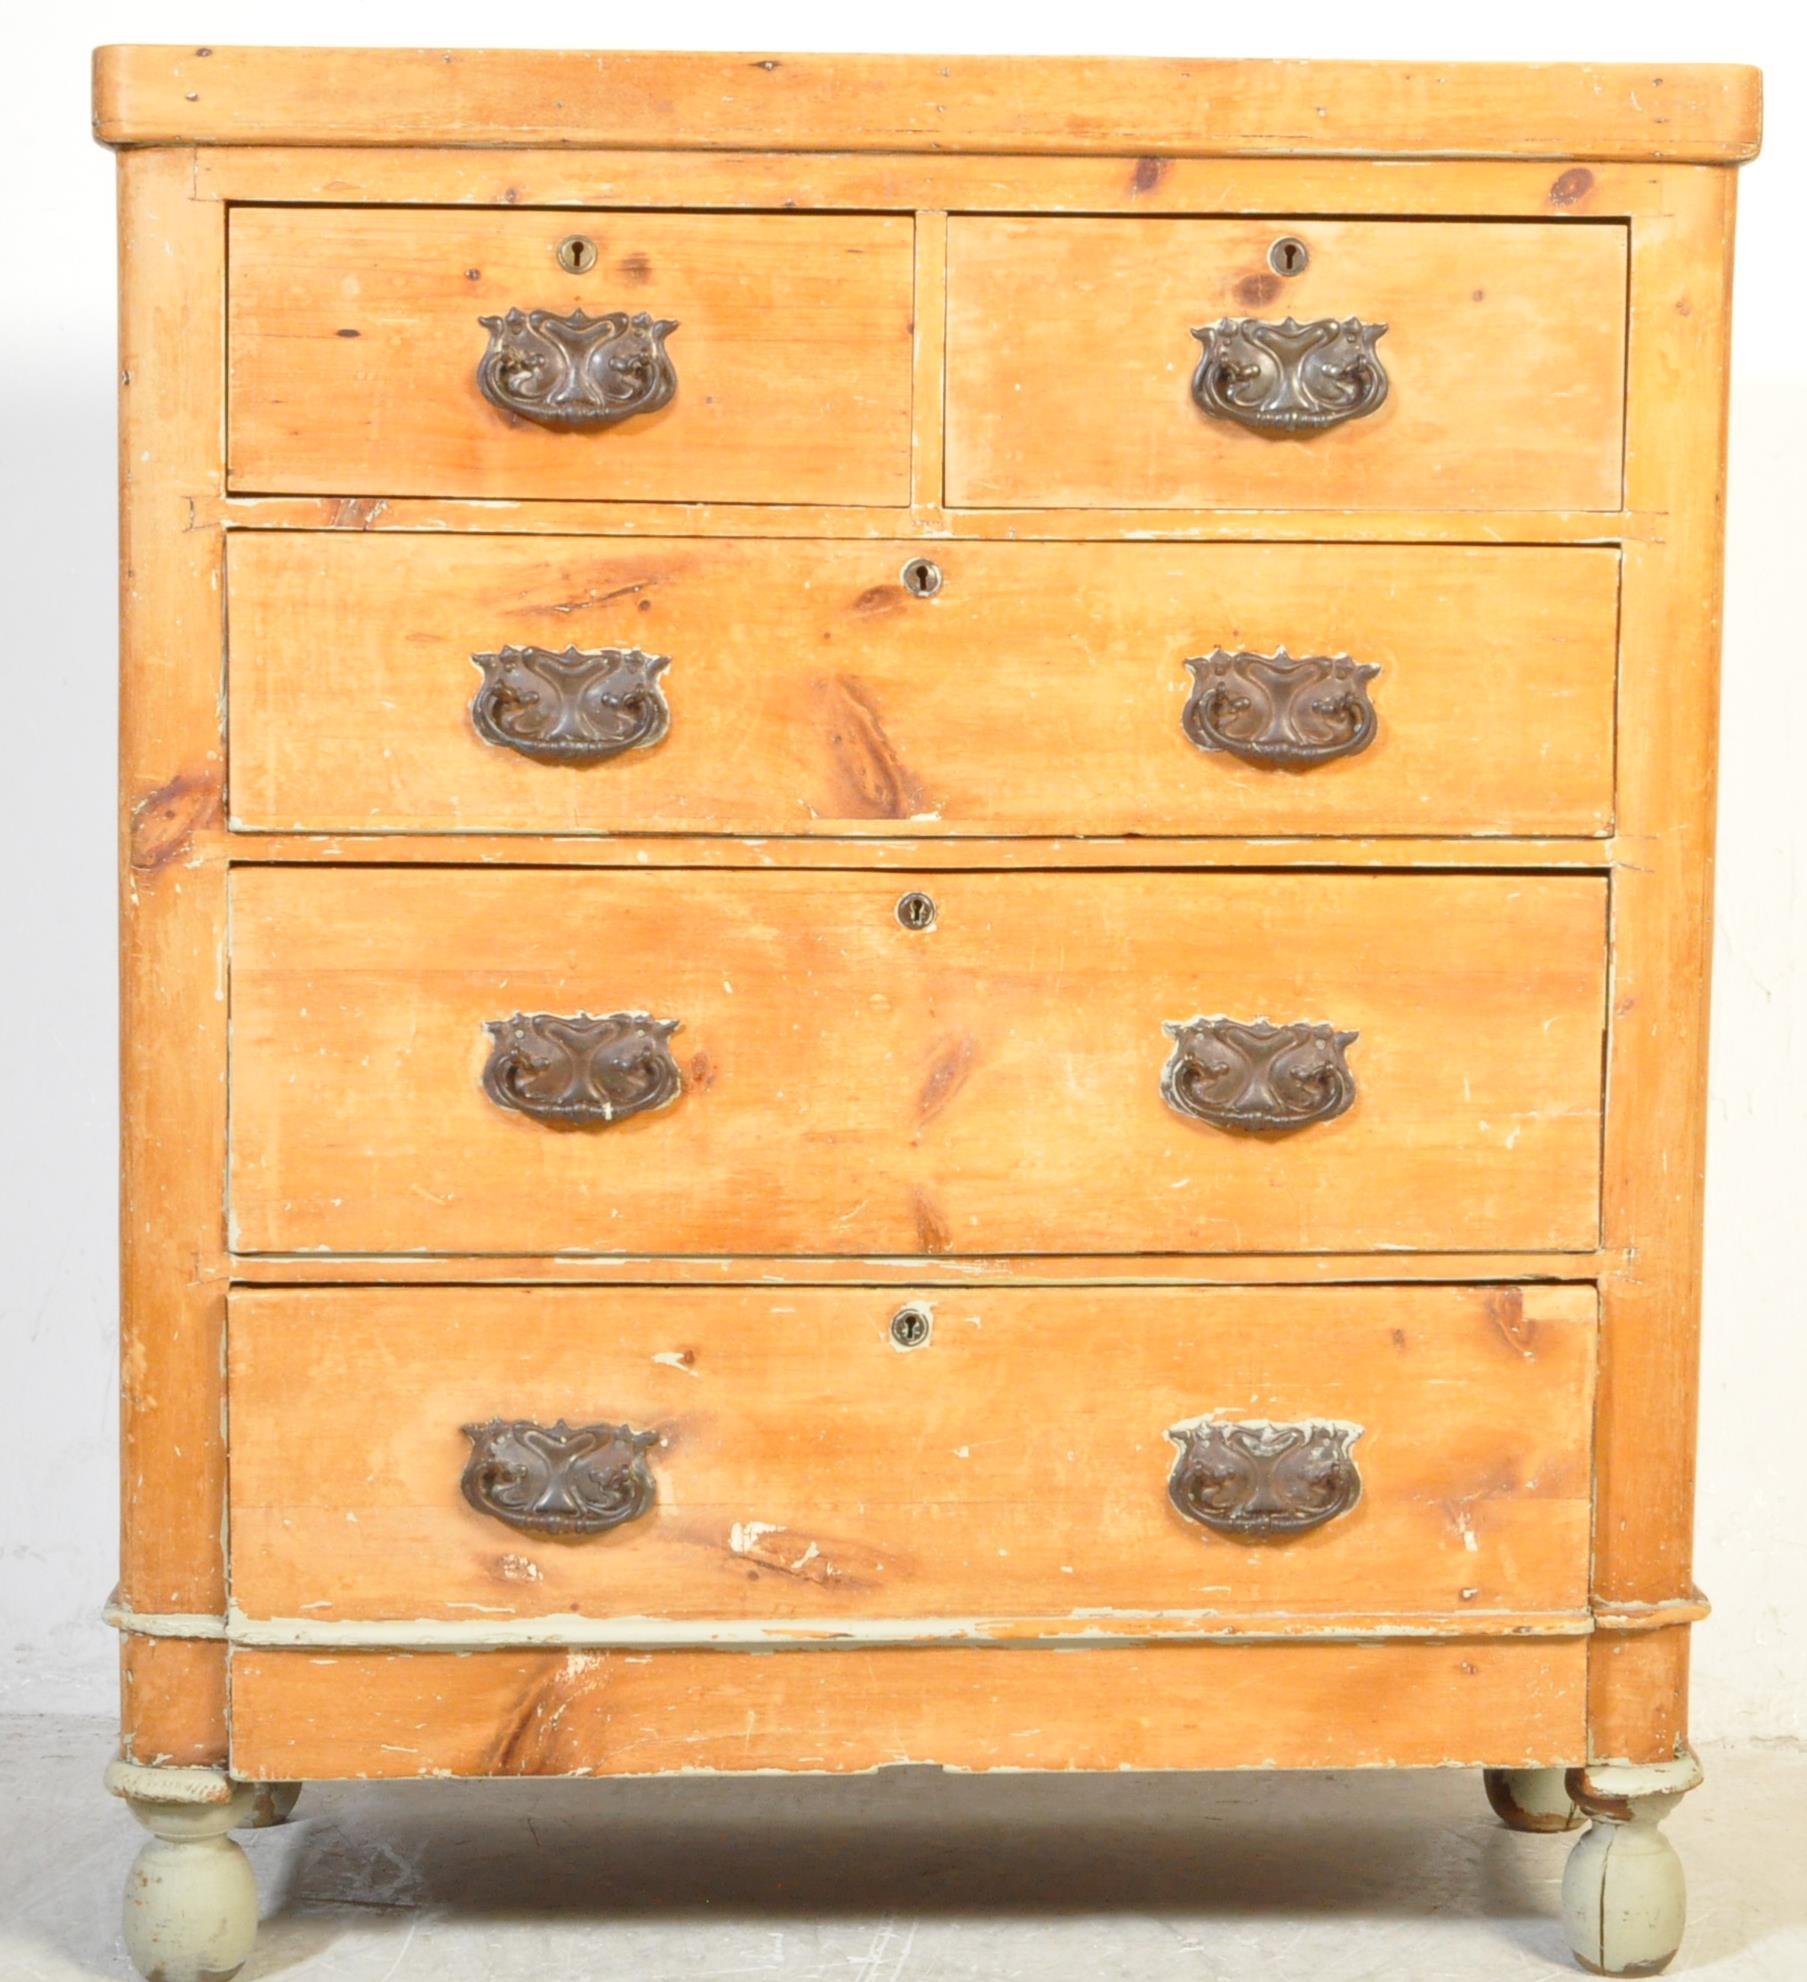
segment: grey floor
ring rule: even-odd
[[[1556,1915],[1565,1839],[1512,1836],[1490,1820],[1475,1773],[958,1778],[908,1769],[850,1781],[708,1780],[309,1787],[293,1825],[247,1839],[263,1895],[264,1930],[243,1982],[303,1976],[336,1982],[696,1982],[765,1975],[811,1981],[1227,1982],[1307,1975],[1314,1982],[1502,1982],[1570,1973]],[[139,1833],[98,1784],[111,1736],[101,1721],[0,1718],[0,1978],[13,1982],[128,1977],[116,1924],[119,1891]],[[1807,1979],[1807,1756],[1797,1747],[1708,1753],[1708,1779],[1670,1825],[1689,1867],[1693,1919],[1678,1971],[1767,1982]]]

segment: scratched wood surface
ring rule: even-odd
[[[909,493],[913,225],[907,217],[341,210],[270,207],[231,211],[229,483],[245,490],[778,502],[905,503]],[[667,345],[680,383],[670,405],[609,430],[573,434],[548,430],[490,405],[475,380],[489,338],[477,318],[518,309],[581,309],[593,316],[624,308],[678,321]],[[576,232],[594,240],[599,260],[587,275],[567,275],[554,256],[560,240]]]
[[[414,49],[272,48],[186,45],[103,46],[94,57],[95,134],[108,143],[444,145],[589,144],[796,151],[905,150],[1029,153],[1353,154],[1357,156],[1743,158],[1755,151],[1761,119],[1760,72],[1738,65],[1526,64],[1124,59]]]
[[[1620,495],[1627,236],[1623,227],[1265,218],[1169,221],[955,216],[949,221],[947,495],[951,504],[1483,509],[1494,506],[1616,509]],[[1207,415],[1191,400],[1190,382],[1202,348],[1191,331],[1227,319],[1354,318],[1390,326],[1377,348],[1391,387],[1378,411],[1309,437],[1277,439]],[[1269,249],[1281,234],[1300,237],[1311,257],[1302,274],[1283,278],[1269,268]]]
[[[238,870],[232,904],[232,1227],[238,1251],[1099,1252],[1590,1246],[1596,1238],[1606,889],[1597,877],[1273,874],[935,875],[933,929],[901,926],[899,877],[846,874],[282,869]],[[516,1012],[643,1011],[682,1022],[672,1044],[687,1086],[672,1105],[590,1132],[561,1132],[491,1103],[480,1086],[489,1023]],[[1349,1052],[1360,1094],[1347,1114],[1277,1140],[1213,1128],[1175,1115],[1158,1092],[1171,1022],[1205,1014],[1328,1021],[1361,1035]]]
[[[853,1620],[1190,1611],[1293,1615],[1580,1609],[1587,1596],[1594,1298],[1591,1288],[951,1291],[928,1300],[929,1341],[901,1351],[890,1334],[897,1299],[878,1290],[329,1289],[240,1292],[231,1301],[233,1605],[246,1616],[333,1620],[609,1617]],[[1277,1545],[1238,1544],[1187,1521],[1168,1502],[1172,1426],[1198,1418],[1355,1422],[1362,1499],[1324,1527]],[[472,1448],[462,1428],[499,1418],[654,1429],[654,1508],[611,1534],[572,1542],[537,1539],[467,1505],[459,1481]]]
[[[1261,834],[1594,834],[1610,826],[1618,561],[1616,550],[1336,546],[809,544],[251,532],[233,534],[228,557],[233,824],[254,830],[821,833]],[[673,713],[665,739],[597,766],[545,765],[483,740],[469,718],[479,652],[569,646],[645,648],[671,658],[659,682]],[[1378,738],[1358,755],[1288,773],[1197,750],[1180,725],[1192,679],[1185,660],[1217,649],[1349,655],[1377,666]],[[942,589],[913,597],[900,575],[917,556],[937,562]]]
[[[844,1773],[914,1762],[972,1771],[1570,1764],[1583,1752],[1584,1640],[1528,1639],[1427,1644],[1127,1646],[1086,1654],[1038,1648],[844,1650],[751,1657],[723,1652],[607,1653],[546,1650],[473,1654],[233,1650],[233,1772],[248,1779],[406,1779],[432,1776],[653,1775],[682,1771]]]

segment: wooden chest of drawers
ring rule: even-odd
[[[257,1900],[231,1828],[282,1816],[306,1778],[785,1771],[1479,1765],[1506,1823],[1585,1832],[1564,1881],[1575,1952],[1605,1973],[1652,1973],[1680,1943],[1681,1876],[1655,1823],[1699,1774],[1686,1742],[1694,1390],[1732,169],[1757,143],[1751,71],[135,49],[97,58],[97,132],[121,151],[124,530],[124,1336],[123,1745],[110,1779],[152,1833],[127,1894],[128,1945],[165,1982],[230,1975],[250,1950]]]

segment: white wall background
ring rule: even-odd
[[[1379,10],[1324,0],[1232,9],[1149,0],[1129,9],[923,0],[887,12],[813,0],[773,0],[758,9],[684,0],[629,12],[541,0],[527,12],[537,45],[1350,57],[1758,62],[1768,70],[1767,152],[1743,177],[1734,386],[1698,1572],[1718,1615],[1695,1639],[1695,1726],[1700,1737],[1801,1737],[1807,1728],[1807,1526],[1800,1513],[1807,1416],[1807,1029],[1803,1029],[1806,771],[1807,390],[1802,217],[1807,204],[1807,51],[1795,9],[1767,0],[1593,7],[1539,0],[1486,9],[1398,0]],[[6,828],[0,847],[0,937],[13,961],[0,970],[0,1425],[0,1710],[112,1710],[114,1645],[96,1614],[113,1581],[115,1478],[114,700],[114,231],[111,159],[88,140],[88,49],[104,41],[495,44],[507,12],[458,0],[381,5],[69,0],[30,12],[12,33],[5,120],[6,306],[0,313],[0,663],[14,687],[4,753]]]

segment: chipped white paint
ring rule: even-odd
[[[259,1802],[255,1785],[230,1782],[216,1771],[135,1769],[118,1764],[108,1771],[108,1786],[125,1797],[135,1818],[151,1833],[128,1874],[122,1918],[124,1945],[139,1973],[155,1982],[230,1982],[251,1952],[258,1924],[258,1896],[250,1865],[229,1831],[257,1823]],[[210,1778],[205,1796],[197,1794],[194,1778]]]
[[[1578,1773],[1577,1801],[1592,1822],[1570,1853],[1563,1877],[1563,1921],[1576,1959],[1595,1972],[1611,1976],[1651,1975],[1660,1972],[1678,1951],[1686,1924],[1686,1890],[1680,1859],[1659,1826],[1683,1795],[1703,1779],[1697,1758],[1686,1749],[1674,1762],[1651,1764],[1595,1762]]]

